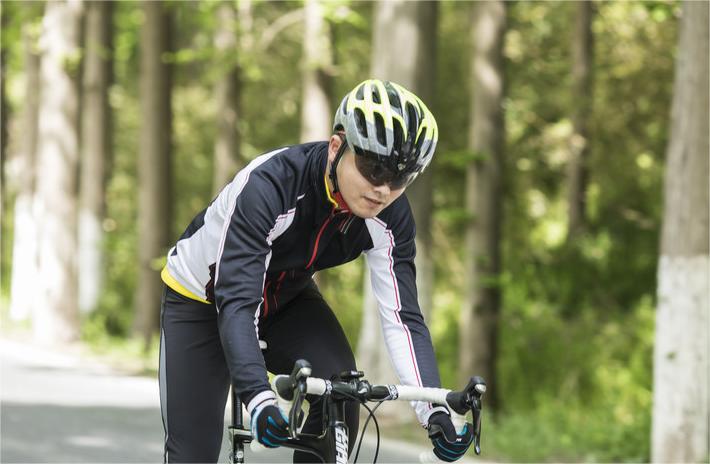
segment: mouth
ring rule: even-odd
[[[363,197],[368,205],[374,208],[378,208],[380,207],[385,203],[383,202],[366,197]]]

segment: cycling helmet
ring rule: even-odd
[[[432,159],[438,139],[438,128],[434,117],[424,103],[415,95],[403,87],[393,82],[371,79],[361,83],[344,97],[335,115],[333,129],[337,132],[344,132],[346,142],[353,150],[358,158],[363,157],[370,166],[376,165],[385,174],[384,178],[398,180],[398,186],[408,185],[421,172],[425,169]],[[339,151],[331,170],[331,177],[334,178],[335,168],[344,148]]]

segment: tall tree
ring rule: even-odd
[[[105,198],[107,171],[111,156],[111,120],[108,93],[112,78],[112,2],[92,1],[86,3],[86,44],[83,70],[81,168],[80,188],[79,235],[79,307],[81,312],[89,312],[96,308],[101,291],[103,278],[102,225],[105,213]]]
[[[434,97],[437,41],[438,5],[435,1],[412,2],[404,0],[377,2],[374,10],[373,41],[371,67],[373,77],[394,81],[404,86],[419,96],[432,109]],[[416,241],[417,253],[416,259],[418,299],[423,312],[427,318],[433,303],[433,271],[431,217],[433,209],[433,166],[430,166],[407,190],[406,194],[411,204],[417,229]],[[400,44],[408,44],[404,48]]]
[[[46,4],[40,47],[43,53],[40,70],[40,95],[38,161],[38,174],[37,191],[41,221],[38,243],[39,249],[39,277],[33,280],[40,284],[39,301],[33,313],[33,326],[35,338],[42,343],[58,343],[74,340],[79,336],[76,257],[78,253],[77,234],[79,139],[79,106],[78,89],[80,61],[80,34],[82,7],[79,1],[55,1]]]
[[[233,2],[222,1],[216,9],[217,26],[214,40],[220,63],[228,63],[228,67],[218,82],[215,89],[217,104],[217,138],[215,146],[213,188],[215,194],[220,191],[243,165],[241,153],[241,138],[239,128],[239,119],[241,112],[240,94],[241,90],[241,70],[238,61],[241,47],[239,47],[236,28],[239,20]],[[233,56],[238,56],[236,61]]]
[[[332,81],[331,75],[334,58],[334,53],[331,45],[332,35],[330,25],[325,16],[325,3],[321,0],[306,0],[304,7],[304,25],[302,71],[302,96],[300,142],[327,140],[332,131],[332,115],[333,109],[330,101],[331,97]],[[313,275],[317,285],[322,286],[327,284],[321,278],[320,272]]]
[[[590,152],[589,123],[591,117],[593,96],[592,76],[593,56],[593,37],[592,28],[593,8],[591,0],[575,2],[576,14],[574,32],[572,43],[572,75],[573,81],[572,98],[573,110],[572,117],[573,129],[570,142],[570,159],[567,167],[568,209],[568,239],[573,238],[584,226],[585,221],[586,187],[588,174],[587,161]]]
[[[652,461],[657,462],[700,462],[708,458],[709,414],[708,373],[710,369],[710,348],[708,344],[710,260],[709,233],[709,145],[708,136],[710,99],[709,90],[709,6],[707,2],[684,1],[682,5],[682,12],[672,108],[670,140],[666,152],[667,164],[665,176],[664,213],[658,274],[658,301],[654,355],[654,387],[652,441]]]
[[[466,208],[471,218],[466,231],[466,268],[468,272],[467,293],[461,315],[459,328],[460,380],[464,381],[473,373],[483,376],[489,384],[488,401],[495,407],[496,399],[495,364],[496,360],[498,323],[500,307],[500,291],[496,282],[500,272],[500,236],[502,216],[501,184],[504,144],[503,96],[504,92],[503,47],[506,24],[506,12],[504,2],[500,1],[475,2],[471,11],[472,15],[471,110],[468,145],[476,157],[467,168]]]
[[[39,104],[40,74],[40,56],[38,52],[38,39],[34,25],[28,23],[22,27],[22,36],[24,53],[25,95],[22,119],[22,131],[21,146],[16,156],[18,176],[14,179],[16,193],[14,207],[14,230],[11,285],[10,317],[14,320],[23,320],[30,317],[36,296],[32,283],[38,271],[38,227],[36,211],[36,182]]]
[[[330,102],[330,95],[332,83],[331,75],[333,63],[333,50],[331,44],[332,40],[330,27],[324,13],[324,4],[322,0],[305,0],[305,18],[303,44],[302,83],[301,142],[326,140],[331,133],[333,108]]]
[[[373,37],[371,63],[371,75],[376,78],[393,81],[409,89],[431,106],[434,92],[436,53],[437,3],[429,1],[415,2],[398,0],[394,1],[380,1],[375,4],[373,14]],[[416,240],[417,254],[416,258],[418,298],[423,313],[428,316],[432,301],[431,293],[433,276],[433,269],[431,253],[432,171],[431,165],[407,190],[407,196],[412,206],[417,232]],[[378,381],[391,381],[396,378],[390,363],[382,354],[385,350],[378,317],[377,304],[371,289],[367,271],[364,284],[363,317],[358,354],[359,361],[365,365],[372,378]],[[407,417],[408,411],[397,411],[398,417]]]
[[[6,209],[6,200],[5,166],[7,157],[7,136],[8,132],[7,127],[9,105],[7,104],[6,91],[6,83],[7,77],[6,64],[7,46],[5,43],[5,36],[2,36],[3,42],[0,46],[0,218],[5,218],[4,213]],[[9,14],[5,5],[0,5],[0,26],[4,32],[9,24]],[[0,253],[4,252],[4,237],[2,237],[2,226],[0,228]]]
[[[143,3],[144,21],[141,31],[140,91],[142,120],[139,151],[138,226],[139,233],[138,262],[139,267],[135,302],[136,306],[134,332],[148,343],[159,327],[159,311],[162,286],[159,275],[160,262],[167,250],[170,238],[171,212],[171,142],[172,134],[171,83],[171,67],[163,57],[170,50],[171,14],[163,2],[147,1]]]

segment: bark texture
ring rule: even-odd
[[[586,205],[586,189],[588,178],[588,161],[590,150],[589,121],[591,117],[593,97],[592,72],[593,60],[593,37],[592,30],[593,8],[591,0],[585,0],[575,3],[576,12],[574,34],[572,44],[572,58],[573,96],[572,100],[574,107],[572,115],[573,130],[570,141],[570,159],[567,167],[568,195],[568,239],[574,238],[585,227]]]
[[[41,220],[39,232],[39,278],[34,281],[40,283],[39,302],[33,314],[33,330],[35,339],[39,342],[49,344],[73,341],[79,336],[76,259],[77,253],[78,170],[79,156],[79,125],[78,114],[79,106],[78,89],[80,62],[80,34],[82,7],[79,1],[57,1],[47,3],[43,20],[40,44],[43,53],[40,73],[42,94],[40,102],[38,159],[39,167],[37,190]]]
[[[477,156],[467,169],[466,207],[472,219],[467,226],[466,237],[466,258],[469,283],[460,321],[460,383],[465,383],[471,375],[482,375],[488,384],[487,401],[494,408],[497,403],[495,367],[497,351],[497,338],[500,307],[500,292],[497,282],[500,271],[500,236],[502,216],[501,185],[504,143],[503,97],[504,93],[503,48],[506,20],[505,4],[501,1],[475,2],[472,11],[472,46],[473,54],[471,74],[472,88],[471,119],[469,133],[469,147]]]
[[[220,57],[230,64],[223,76],[218,82],[215,90],[217,105],[217,138],[215,146],[213,188],[215,195],[228,183],[244,165],[241,154],[241,137],[239,129],[240,108],[241,74],[240,66],[234,59],[240,52],[236,28],[239,20],[234,4],[230,2],[221,2],[216,11],[217,19],[217,29],[215,33],[215,46]]]
[[[112,48],[111,44],[112,30],[112,2],[91,1],[86,3],[86,40],[83,82],[82,122],[81,165],[79,227],[79,306],[81,312],[87,313],[96,308],[102,288],[103,274],[103,254],[102,249],[103,231],[102,224],[105,214],[105,199],[107,172],[111,157],[110,122],[111,118],[108,97],[112,71]]]
[[[13,178],[15,182],[14,189],[16,193],[14,205],[14,239],[13,237],[10,313],[11,320],[25,320],[29,318],[36,303],[37,293],[34,289],[34,277],[38,272],[38,235],[36,187],[39,99],[40,77],[40,57],[37,50],[38,40],[30,31],[30,27],[24,26],[22,32],[24,55],[24,67],[26,77],[24,107],[22,117],[22,127],[21,146],[12,163],[15,167]]]
[[[330,26],[324,15],[324,5],[322,0],[306,0],[305,7],[302,76],[302,83],[301,142],[327,140],[332,130],[332,118],[333,108],[330,101],[330,96],[332,84],[331,73],[333,62],[333,51],[331,45],[332,40]]]
[[[136,315],[134,323],[134,332],[148,342],[158,329],[162,286],[159,274],[162,258],[167,251],[170,241],[171,209],[171,120],[171,68],[163,58],[163,54],[169,51],[171,23],[171,16],[162,2],[147,1],[142,4],[145,18],[141,33],[141,62],[140,81],[141,111],[143,118],[140,140],[139,173],[139,206],[138,219],[139,241],[139,264],[136,294]]]
[[[708,377],[710,370],[708,337],[710,264],[709,225],[709,145],[708,136],[710,99],[709,94],[709,11],[707,2],[683,2],[671,119],[671,133],[667,153],[667,164],[665,176],[664,213],[658,276],[658,301],[654,355],[654,392],[652,438],[652,461],[657,462],[701,462],[707,459],[709,451],[709,400]]]

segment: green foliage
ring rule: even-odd
[[[102,328],[110,336],[128,336],[133,316],[133,299],[137,269],[137,209],[137,158],[140,122],[139,117],[139,101],[127,91],[131,88],[120,85],[127,76],[117,73],[116,79],[119,84],[112,87],[110,95],[110,102],[114,112],[114,157],[106,193],[106,217],[103,222],[104,232],[105,285],[99,303],[98,309],[89,316],[87,334],[91,340],[92,331],[100,332]]]

